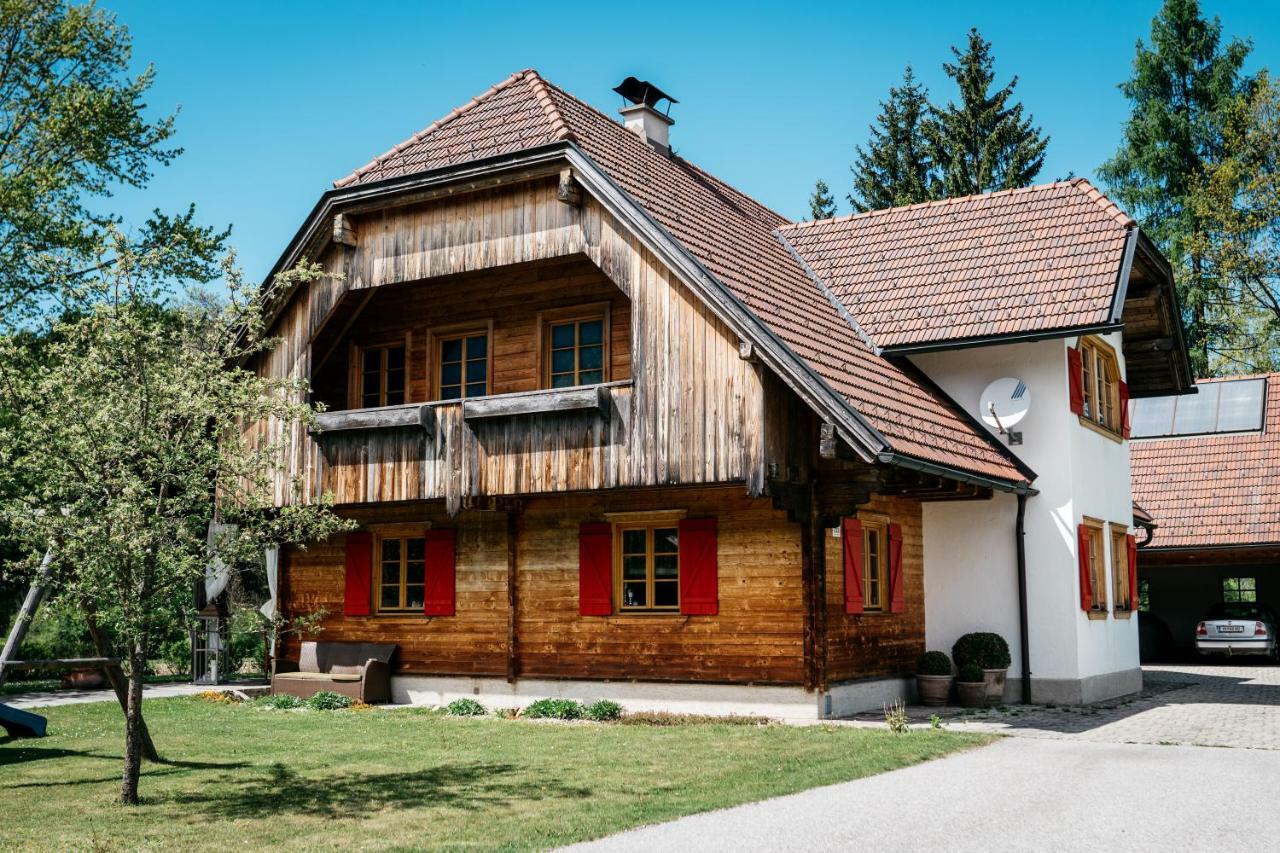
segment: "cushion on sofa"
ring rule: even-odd
[[[336,674],[311,672],[290,672],[276,674],[274,678],[280,680],[305,681],[359,682],[362,678],[361,674],[340,673]]]

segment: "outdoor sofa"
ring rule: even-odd
[[[271,683],[272,693],[307,698],[321,691],[332,691],[369,704],[390,702],[390,662],[397,648],[396,644],[303,641],[298,661],[278,660],[274,662]]]

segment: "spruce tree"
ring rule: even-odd
[[[888,100],[881,102],[881,111],[874,124],[870,126],[870,138],[865,149],[860,146],[856,149],[857,161],[851,169],[853,176],[853,188],[847,199],[856,211],[861,212],[922,202],[934,197],[932,167],[924,127],[930,111],[927,90],[915,80],[912,68],[907,66],[901,86],[890,87]]]
[[[1204,256],[1210,244],[1205,238],[1204,217],[1191,202],[1192,189],[1211,167],[1223,159],[1223,119],[1234,100],[1246,96],[1252,82],[1240,72],[1251,45],[1236,38],[1224,43],[1219,19],[1205,19],[1196,0],[1167,0],[1152,22],[1151,44],[1137,43],[1132,77],[1120,87],[1132,103],[1134,111],[1124,127],[1122,144],[1115,156],[1098,170],[1112,197],[1138,219],[1146,233],[1154,239],[1175,266],[1194,368],[1201,374],[1209,368],[1212,331],[1230,317],[1209,317],[1220,284]]]
[[[809,199],[810,215],[812,220],[820,220],[833,218],[837,212],[836,204],[828,186],[823,179],[818,179],[815,184],[815,188]]]
[[[935,109],[926,127],[932,154],[942,182],[942,195],[950,197],[1028,186],[1040,171],[1049,139],[1029,116],[1024,117],[1023,104],[1011,100],[1018,81],[1016,76],[1003,88],[992,91],[994,76],[991,44],[974,28],[968,33],[968,46],[964,52],[952,46],[955,63],[944,63],[943,68],[959,87],[959,102]]]

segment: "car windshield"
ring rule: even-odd
[[[1205,618],[1209,620],[1224,619],[1258,620],[1263,618],[1262,610],[1258,604],[1238,603],[1222,603],[1211,606]]]

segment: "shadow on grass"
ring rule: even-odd
[[[88,752],[79,750],[33,746],[11,746],[11,744],[31,743],[31,740],[22,738],[0,738],[0,746],[6,747],[0,753],[0,767],[34,762],[44,760],[74,757],[120,760],[118,755]]]
[[[336,773],[316,778],[301,776],[278,761],[271,766],[267,777],[248,778],[243,775],[227,775],[195,792],[182,792],[158,798],[219,816],[234,814],[239,818],[266,818],[284,812],[325,817],[372,817],[382,809],[443,806],[466,810],[503,805],[515,802],[589,797],[591,790],[542,779],[533,782],[512,776],[520,769],[512,765],[487,763],[449,764],[417,771],[375,774]]]

